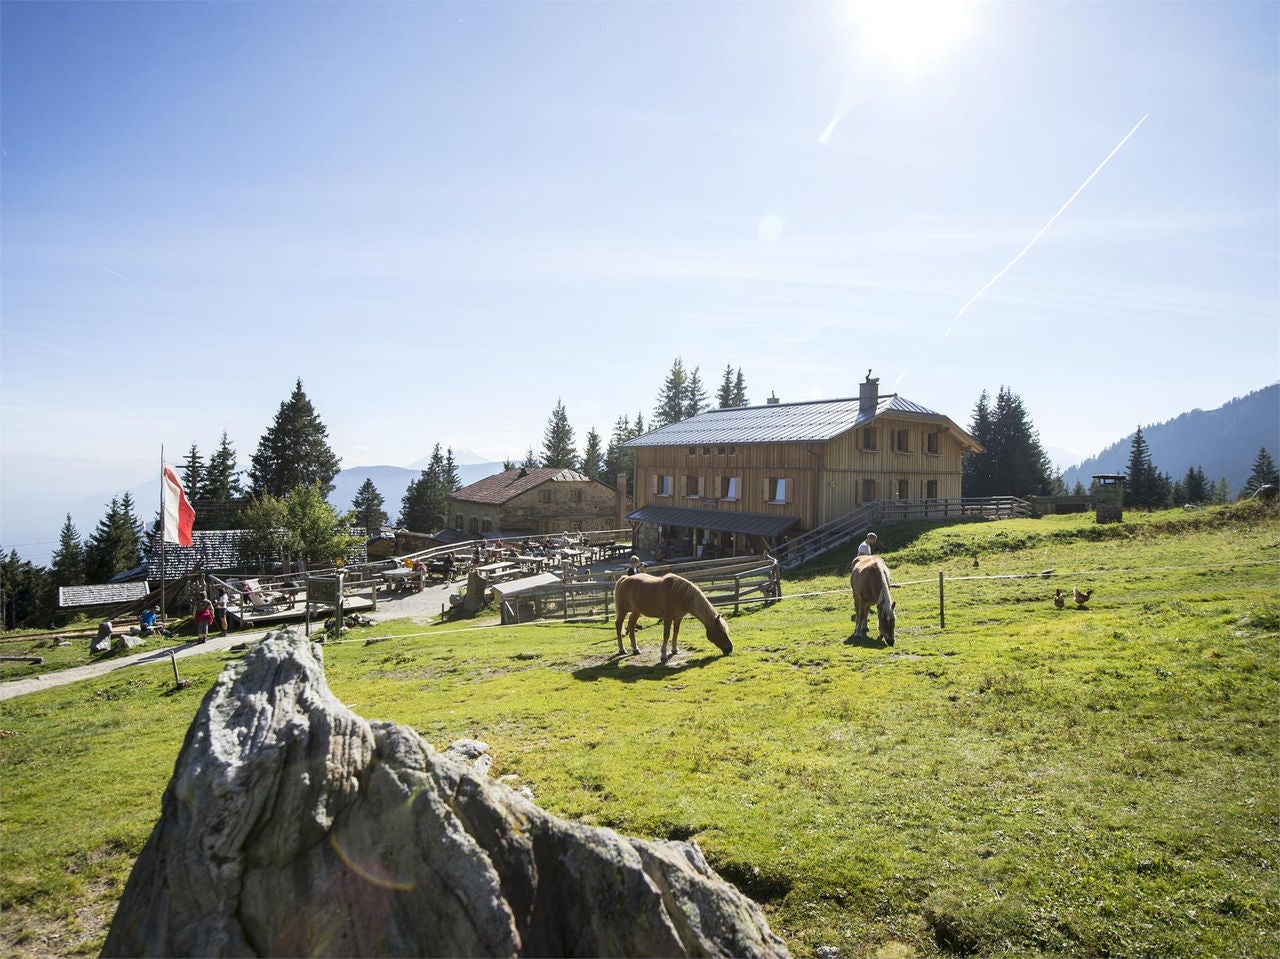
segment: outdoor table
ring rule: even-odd
[[[412,579],[416,578],[421,583],[423,576],[422,572],[405,567],[400,567],[384,571],[379,575],[391,588],[403,588],[409,585]]]
[[[515,562],[505,561],[500,561],[476,567],[475,571],[490,579],[508,572],[519,568],[519,564]]]
[[[526,554],[520,554],[515,557],[516,560],[522,567],[531,569],[534,573],[541,573],[545,566],[545,557],[541,556]]]

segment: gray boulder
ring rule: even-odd
[[[366,721],[341,705],[326,687],[320,648],[286,630],[269,636],[226,670],[207,695],[190,728],[162,801],[161,816],[128,880],[103,949],[103,956],[204,956],[305,955],[320,956],[789,956],[785,945],[770,931],[758,906],[716,875],[694,844],[640,840],[554,818],[508,787],[433,749],[412,730],[393,724]]]

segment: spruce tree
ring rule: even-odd
[[[991,413],[988,392],[983,390],[975,406],[972,416],[969,431],[976,441],[984,447],[984,453],[965,453],[962,459],[962,492],[965,497],[981,497],[995,495],[992,467],[993,458],[991,452],[993,442]]]
[[[367,477],[357,491],[352,501],[352,508],[356,515],[357,521],[371,535],[388,522],[388,516],[384,509],[384,498],[371,479]]]
[[[402,499],[399,525],[414,532],[433,533],[447,526],[447,497],[450,492],[445,485],[445,462],[440,446],[436,443],[428,464],[417,479],[411,481]]]
[[[71,514],[68,512],[60,534],[58,547],[51,558],[50,575],[53,587],[76,586],[85,585],[85,551],[80,535],[73,524]]]
[[[296,487],[319,483],[324,496],[333,490],[333,480],[340,468],[340,460],[329,447],[327,429],[321,421],[298,379],[289,400],[282,402],[273,423],[259,441],[257,451],[252,458],[249,474],[252,493],[256,496],[268,494],[282,497]]]
[[[542,456],[543,466],[562,469],[575,469],[577,465],[577,457],[574,447],[574,432],[569,423],[563,402],[558,400],[555,408],[550,415],[544,435]]]
[[[442,481],[447,494],[451,494],[462,488],[462,484],[458,467],[450,446],[445,454]]]
[[[998,392],[994,409],[990,406],[987,392],[982,393],[975,408],[970,433],[984,446],[984,453],[966,454],[963,463],[964,495],[981,497],[1000,495],[1028,496],[1049,494],[1055,487],[1052,466],[1019,396],[1003,385]]]
[[[0,627],[11,628],[28,626],[47,625],[52,607],[49,600],[53,593],[47,570],[27,560],[23,560],[14,549],[0,563],[0,594],[4,599],[4,606],[0,613]]]
[[[204,462],[196,444],[193,442],[182,462],[183,468],[181,479],[185,491],[189,499],[193,499],[197,496],[200,489],[204,470]]]
[[[744,407],[749,405],[742,369],[739,367],[736,372],[734,384],[733,403],[733,407]]]
[[[125,492],[122,497],[112,499],[106,513],[85,546],[85,576],[88,583],[105,583],[117,574],[136,567],[141,561],[141,545],[140,524],[133,511],[133,502],[129,493]]]
[[[717,408],[729,408],[736,405],[734,401],[735,393],[733,368],[731,364],[727,364],[723,373],[720,386],[717,392]]]
[[[1126,473],[1125,505],[1143,509],[1156,509],[1165,504],[1160,477],[1152,463],[1149,449],[1140,427],[1138,427],[1131,442],[1129,461]]]
[[[676,357],[659,393],[653,416],[656,428],[677,422],[684,418],[686,395],[686,387],[688,376],[684,368],[682,358]]]
[[[237,454],[228,437],[227,433],[223,431],[220,442],[216,450],[211,456],[204,473],[197,497],[201,499],[224,501],[244,496],[237,460]]]
[[[592,480],[599,480],[603,469],[603,455],[601,447],[601,439],[594,427],[588,432],[580,465],[581,472]]]
[[[530,469],[534,469],[538,468],[542,465],[539,461],[531,445],[527,450],[524,459],[519,465],[523,468]]]
[[[1280,473],[1278,473],[1276,464],[1266,448],[1262,447],[1255,458],[1251,472],[1242,489],[1242,496],[1252,496],[1262,485],[1280,485]]]
[[[686,382],[683,397],[683,419],[691,419],[708,408],[706,391],[700,377],[700,369],[695,367]]]

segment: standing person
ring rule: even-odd
[[[213,606],[207,597],[201,597],[198,603],[194,618],[197,638],[195,642],[203,644],[207,641],[209,627],[214,618]]]
[[[869,532],[864,540],[859,546],[857,550],[857,555],[861,556],[866,555],[872,555],[873,547],[877,541],[877,535],[873,532]]]
[[[225,587],[220,587],[216,602],[216,608],[217,620],[220,630],[220,636],[225,637],[228,631],[228,595]]]
[[[633,554],[630,558],[629,567],[624,575],[632,575],[643,570],[643,565],[638,556]]]

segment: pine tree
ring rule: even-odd
[[[601,438],[593,427],[587,435],[581,462],[581,472],[593,480],[599,480],[603,469],[603,455],[601,447]]]
[[[544,435],[542,457],[544,466],[562,469],[576,469],[577,457],[574,447],[574,432],[569,423],[563,402],[558,400],[555,408],[551,414]]]
[[[1224,504],[1230,501],[1231,495],[1231,489],[1229,484],[1225,477],[1220,477],[1218,481],[1214,484],[1211,498],[1211,502],[1215,504]]]
[[[717,393],[717,408],[729,408],[736,405],[734,401],[735,395],[734,372],[731,364],[727,364],[723,373],[721,383]]]
[[[706,392],[700,376],[700,368],[695,367],[686,382],[683,397],[683,419],[690,419],[696,416],[701,412],[708,408]]]
[[[1019,396],[1003,385],[997,395],[994,408],[990,408],[987,392],[982,393],[975,408],[971,434],[985,447],[984,452],[966,455],[964,459],[964,495],[971,496],[1013,495],[1020,496],[1048,494],[1054,487],[1052,466]]]
[[[523,461],[519,464],[522,468],[531,469],[539,468],[541,465],[531,445],[527,450]]]
[[[340,470],[340,460],[328,445],[327,429],[320,420],[298,379],[291,397],[281,404],[272,425],[260,439],[257,451],[252,458],[249,474],[252,493],[257,496],[265,494],[283,496],[296,487],[319,483],[325,497],[332,491],[334,478]]]
[[[200,489],[204,470],[203,458],[199,452],[197,445],[193,442],[182,462],[183,468],[181,479],[183,487],[189,498],[194,498]]]
[[[1163,500],[1160,477],[1152,463],[1149,449],[1140,427],[1138,427],[1131,442],[1130,454],[1126,477],[1125,500],[1126,504],[1135,508],[1148,509],[1160,508],[1163,504]]]
[[[53,587],[76,586],[85,585],[85,551],[79,534],[72,522],[72,514],[68,513],[60,534],[58,547],[51,558],[50,576]]]
[[[220,442],[216,450],[211,456],[198,491],[194,496],[200,499],[224,501],[244,496],[242,487],[236,452],[229,440],[227,433],[223,431]]]
[[[49,602],[53,592],[47,571],[28,560],[22,560],[16,550],[12,550],[0,564],[0,594],[4,599],[4,607],[0,611],[0,627],[9,628],[47,624],[52,607]]]
[[[122,497],[112,499],[107,511],[85,546],[85,578],[88,583],[105,583],[117,574],[136,567],[141,561],[141,541],[140,524],[133,511],[133,502],[129,493],[125,492]]]
[[[384,509],[384,498],[370,478],[366,478],[353,497],[352,508],[356,515],[357,521],[371,535],[388,522],[388,516]]]
[[[1175,490],[1174,503],[1204,504],[1209,500],[1211,493],[1211,488],[1203,469],[1198,466],[1188,468],[1187,472],[1181,482],[1181,497]]]
[[[744,407],[749,405],[742,369],[739,367],[736,372],[734,387],[733,401],[732,405],[735,407]]]
[[[1252,470],[1242,489],[1241,496],[1251,496],[1263,485],[1280,485],[1280,473],[1278,473],[1276,464],[1266,448],[1261,447],[1252,466]]]
[[[995,495],[992,461],[990,454],[992,442],[992,422],[989,401],[989,394],[983,390],[974,408],[969,431],[976,441],[984,447],[985,453],[966,453],[962,459],[962,492],[964,496],[979,497]]]
[[[445,485],[445,462],[440,446],[436,444],[426,469],[421,472],[420,476],[409,484],[402,500],[399,525],[414,532],[434,533],[447,525],[447,497],[450,492]]]
[[[446,452],[442,480],[446,493],[451,494],[462,488],[462,484],[458,467],[450,446]]]
[[[656,427],[664,426],[682,420],[684,415],[685,406],[687,375],[681,357],[676,357],[659,393],[653,416]]]

